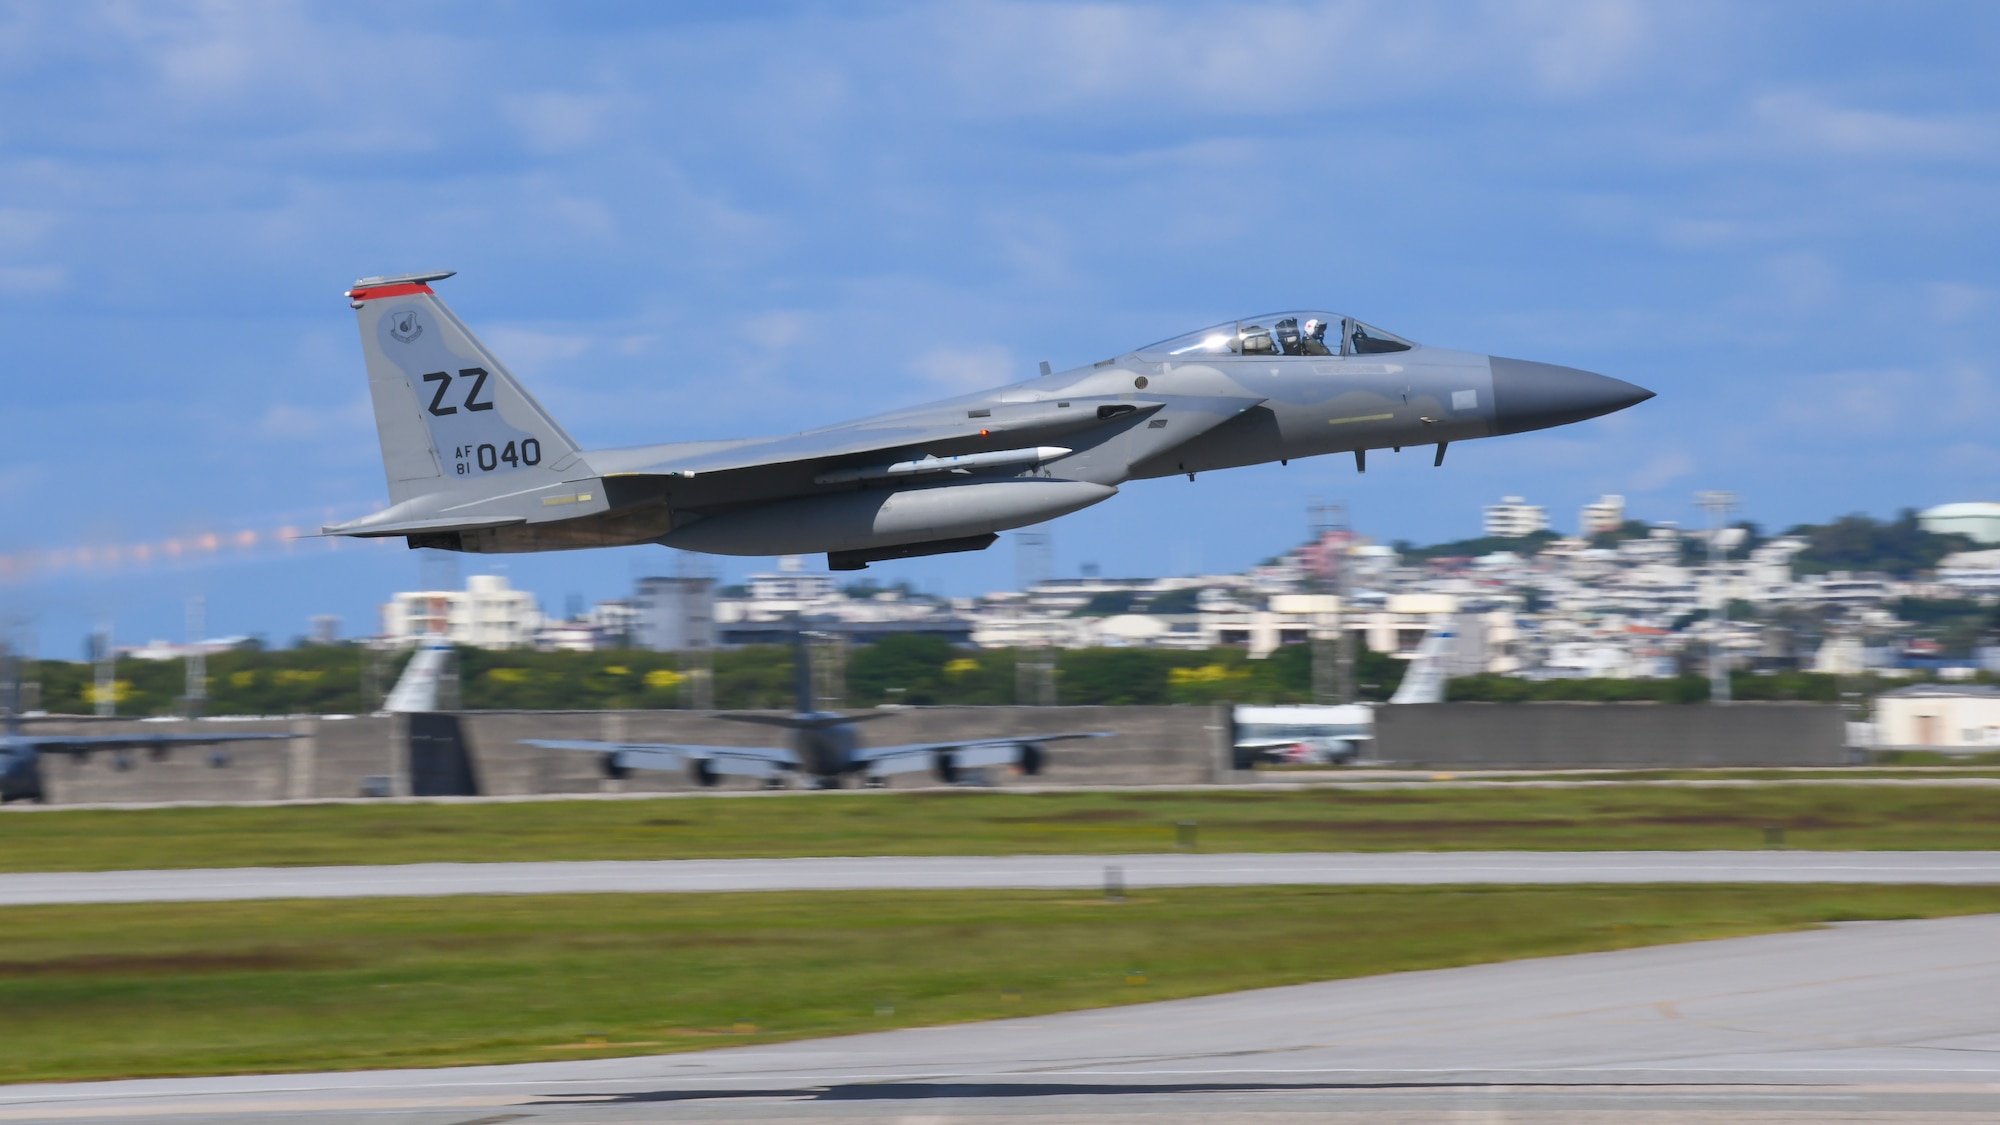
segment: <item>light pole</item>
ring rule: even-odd
[[[1726,491],[1704,491],[1696,494],[1695,501],[1708,515],[1708,553],[1710,580],[1713,587],[1714,604],[1711,609],[1710,626],[1710,682],[1712,703],[1726,704],[1731,701],[1730,678],[1722,650],[1723,621],[1726,617],[1728,601],[1726,587],[1720,567],[1721,556],[1720,533],[1723,521],[1737,506],[1737,494]]]
[[[1341,501],[1326,503],[1315,500],[1310,507],[1312,537],[1319,549],[1318,564],[1311,587],[1321,596],[1333,596],[1336,608],[1330,615],[1316,612],[1312,640],[1312,685],[1314,702],[1345,704],[1354,702],[1354,659],[1353,638],[1346,626],[1347,606],[1351,595],[1349,570],[1351,542],[1347,505]],[[1325,617],[1332,617],[1333,637],[1326,637]]]

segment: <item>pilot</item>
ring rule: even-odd
[[[1334,354],[1325,342],[1325,336],[1328,326],[1328,322],[1315,318],[1306,320],[1303,337],[1300,343],[1300,354],[1319,356],[1325,356]]]

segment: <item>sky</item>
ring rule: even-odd
[[[205,631],[291,641],[320,613],[367,635],[387,594],[452,572],[397,543],[273,545],[274,532],[368,513],[386,498],[346,286],[362,275],[455,268],[437,290],[588,447],[789,432],[1099,359],[1214,322],[1285,306],[1336,309],[1424,343],[1585,367],[1655,389],[1651,403],[1580,426],[1454,446],[1442,470],[1422,451],[1373,457],[1364,477],[1345,456],[1131,484],[1112,502],[1048,524],[1056,573],[1166,574],[1243,569],[1298,542],[1314,498],[1345,501],[1362,534],[1430,543],[1477,534],[1480,506],[1521,494],[1572,530],[1580,504],[1618,492],[1637,518],[1697,523],[1693,492],[1729,488],[1766,527],[2000,496],[2000,278],[2000,6],[1976,3],[1488,2],[843,4],[74,2],[0,4],[0,392],[0,618],[26,645],[70,657],[102,622],[124,643],[183,636],[186,598],[205,598]],[[457,559],[459,574],[501,572],[557,613],[685,564],[661,547]],[[954,595],[1012,586],[1017,552],[1006,538],[988,552],[874,565],[869,575]],[[708,559],[723,580],[772,567],[772,559]]]

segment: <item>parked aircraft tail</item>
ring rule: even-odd
[[[1446,623],[1432,627],[1423,640],[1414,658],[1410,661],[1400,685],[1390,700],[1389,704],[1435,703],[1444,701],[1446,673],[1443,660],[1455,637],[1453,629]]]
[[[453,651],[451,644],[443,637],[431,635],[425,637],[405,668],[397,683],[385,700],[381,711],[388,713],[411,713],[432,712],[437,711],[440,681]]]
[[[435,294],[428,283],[453,276],[447,271],[361,279],[347,294],[357,314],[379,438],[392,505],[440,493],[454,493],[467,500],[517,493],[557,483],[577,459],[578,445]]]

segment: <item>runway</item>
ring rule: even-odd
[[[637,861],[599,861],[41,873],[0,874],[0,906],[16,905],[593,892],[666,893],[737,891],[954,889],[1095,889],[1113,877],[1129,888],[1180,886],[1660,883],[1808,883],[2000,885],[2000,852],[1825,852],[1772,850],[1744,852],[1513,852],[1150,854],[1114,855],[874,857]]]
[[[1651,1122],[1985,1121],[2000,1102],[2000,915],[1949,919],[1845,924],[1821,930],[1403,974],[1052,1016],[674,1055],[441,1070],[0,1086],[0,1121],[376,1121],[427,1124],[842,1121],[1336,1121]]]

